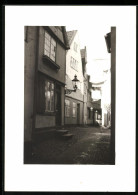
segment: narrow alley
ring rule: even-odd
[[[110,136],[111,130],[109,129],[103,129],[100,127],[90,127],[88,126],[84,127],[69,127],[65,129],[69,130],[70,134],[74,136],[69,138],[60,134],[56,133],[53,129],[53,133],[51,137],[47,139],[47,135],[43,136],[43,140],[38,141],[38,137],[37,135],[37,140],[33,145],[33,150],[34,152],[31,163],[36,164],[110,164]]]

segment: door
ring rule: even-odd
[[[56,100],[55,104],[56,116],[56,124],[57,126],[61,125],[61,90],[59,85],[57,85],[56,88]]]
[[[77,124],[80,124],[80,104],[77,104]]]

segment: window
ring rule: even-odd
[[[70,101],[69,100],[65,100],[65,116],[68,117],[70,116]]]
[[[44,50],[44,55],[46,55],[47,56],[55,62],[56,50],[56,42],[45,30],[45,35]]]
[[[74,51],[78,52],[77,51],[77,50],[78,44],[77,46],[76,42],[74,42]]]
[[[73,102],[73,117],[76,117],[76,104],[77,103]]]
[[[78,69],[78,61],[76,60],[72,57],[71,56],[70,62],[70,66],[77,71]]]
[[[54,113],[55,109],[54,102],[55,97],[54,90],[55,87],[54,82],[51,81],[45,78],[43,75],[39,74],[38,77],[37,94],[37,112],[41,114],[50,113]]]
[[[45,81],[45,112],[49,111],[52,112],[54,111],[54,83],[49,81]]]

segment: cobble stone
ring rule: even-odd
[[[72,138],[68,140],[63,140],[58,137],[53,136],[49,139],[43,140],[43,142],[38,144],[34,143],[33,147],[35,156],[32,159],[32,163],[43,164],[110,164],[110,129],[103,130],[101,133],[101,127],[69,127],[71,128],[66,128],[70,131],[69,132],[73,134]]]

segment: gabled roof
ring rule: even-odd
[[[65,26],[60,27],[62,28],[62,30],[63,34],[66,47],[66,49],[70,49],[68,38],[66,28]]]
[[[69,44],[70,46],[77,32],[77,30],[72,30],[74,31],[67,31],[67,35]]]
[[[49,32],[51,36],[52,35],[55,40],[56,38],[56,42],[57,40],[66,50],[70,49],[69,45],[68,40],[66,29],[66,27],[64,26],[43,26],[44,29],[48,31],[48,34]]]

